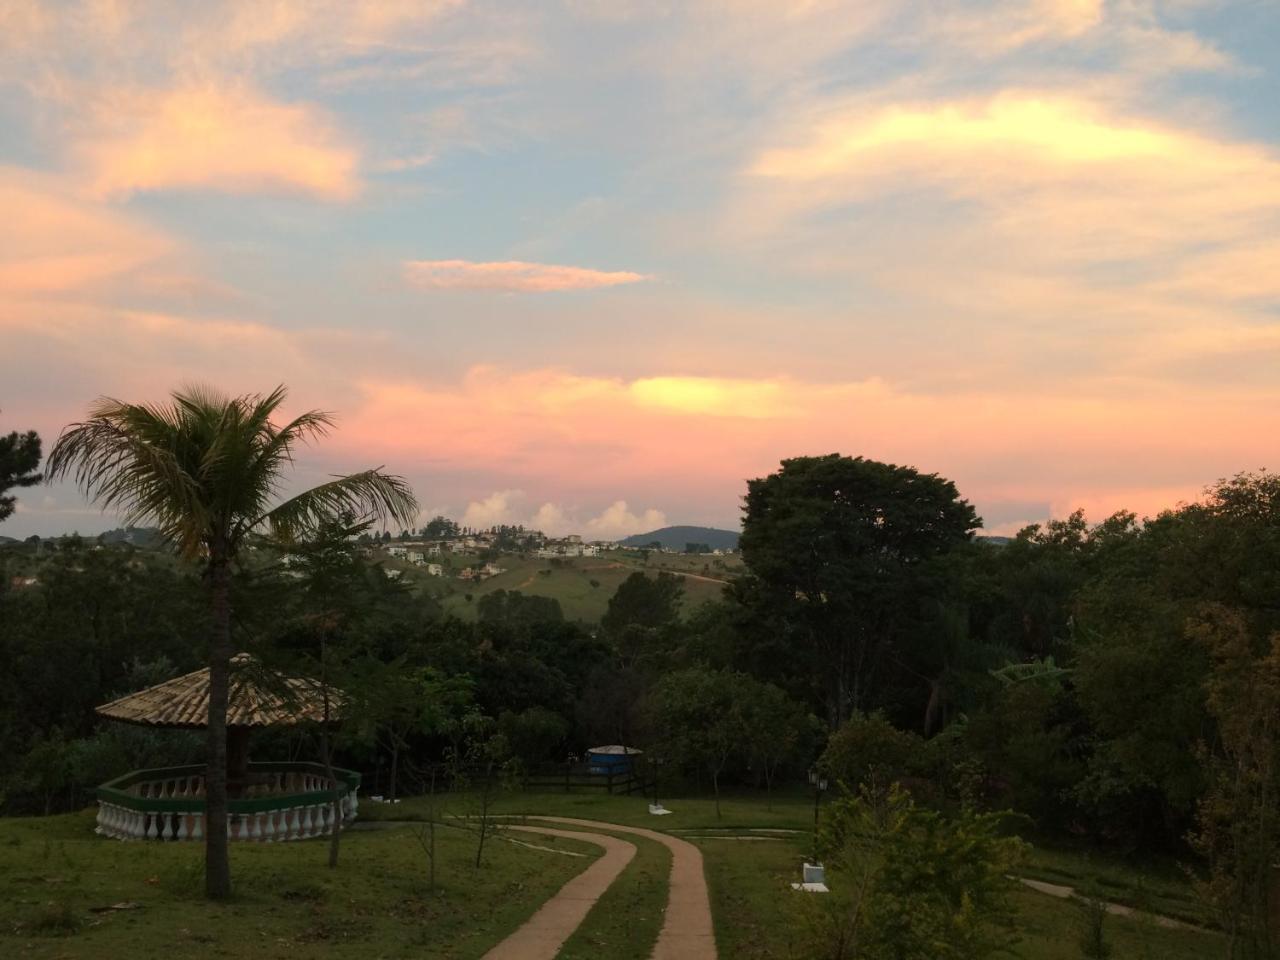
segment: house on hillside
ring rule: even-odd
[[[437,543],[429,546],[426,551],[429,556],[442,556],[443,550],[441,545]]]
[[[444,574],[444,569],[442,565],[438,563],[427,563],[427,574],[434,577],[442,577]]]
[[[406,547],[398,545],[395,545],[387,547],[387,552],[390,556],[397,557],[404,557],[408,552]]]
[[[402,577],[403,571],[399,569],[384,569],[384,573],[387,578],[394,581],[398,580]]]
[[[420,566],[426,562],[426,558],[424,553],[420,551],[409,551],[407,554],[408,561]]]
[[[502,568],[493,563],[486,563],[483,569],[485,574],[488,576],[494,576],[506,572],[505,568]]]

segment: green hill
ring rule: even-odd
[[[669,549],[684,550],[687,544],[693,543],[704,544],[713,549],[736,550],[739,536],[738,532],[714,528],[694,526],[669,526],[648,533],[638,534],[619,541],[622,545],[630,547],[646,547],[656,542]]]

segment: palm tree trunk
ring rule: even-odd
[[[230,623],[230,569],[225,557],[211,557],[208,571],[210,587],[212,629],[209,651],[210,668],[207,758],[205,781],[206,801],[206,896],[210,899],[227,899],[231,893],[228,841],[227,738],[227,718],[231,648]]]

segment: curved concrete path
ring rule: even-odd
[[[671,835],[652,830],[585,819],[529,815],[525,820],[571,825],[645,837],[663,844],[672,854],[668,901],[661,930],[651,956],[652,960],[717,960],[709,897],[705,879],[701,852],[694,844]],[[597,843],[596,835],[577,835]],[[534,832],[544,828],[526,827]],[[604,892],[602,888],[595,893],[597,897]],[[516,954],[508,954],[511,960],[515,960]]]
[[[513,826],[509,829],[582,840],[602,847],[606,852],[585,870],[570,880],[521,927],[486,953],[482,960],[553,960],[565,941],[582,922],[591,908],[638,852],[634,844],[612,836],[544,827]]]

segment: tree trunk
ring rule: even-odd
[[[395,802],[397,795],[398,765],[398,758],[400,750],[398,741],[395,741],[391,750],[390,778],[387,796],[390,802]]]
[[[343,822],[342,805],[342,786],[335,775],[332,762],[333,748],[332,750],[330,701],[326,667],[321,667],[321,680],[323,700],[322,737],[322,750],[325,773],[332,789],[333,818],[328,857],[328,868],[333,869],[338,866],[340,837]],[[325,658],[322,645],[322,664]]]
[[[231,652],[230,619],[230,570],[226,558],[215,555],[210,561],[208,571],[210,590],[212,629],[209,648],[209,700],[207,754],[205,778],[206,806],[206,896],[211,899],[225,899],[231,896],[231,885],[228,842],[227,743],[227,717]]]
[[[714,771],[712,774],[714,801],[717,820],[721,818],[720,800],[718,786],[718,771]]]

